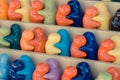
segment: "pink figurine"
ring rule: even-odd
[[[21,6],[21,2],[20,4],[19,0],[10,0],[10,2],[8,12],[8,19],[10,20],[14,20],[19,21],[22,17],[23,16],[17,13],[15,13],[15,10],[19,9]]]
[[[87,41],[85,37],[81,35],[76,35],[78,36],[75,36],[72,43],[71,47],[70,51],[71,49],[71,56],[74,57],[82,58],[87,56],[86,52],[80,50],[79,48],[85,45]]]
[[[76,67],[72,66],[69,66],[65,68],[64,71],[63,76],[62,74],[62,79],[60,80],[72,80],[72,78],[73,78],[77,75],[78,71],[77,71]]]
[[[35,71],[33,73],[32,80],[48,80],[48,79],[43,77],[47,72],[48,74],[49,69],[49,65],[44,62],[40,62],[42,63],[37,64]]]
[[[100,26],[100,23],[94,20],[93,21],[93,17],[97,16],[98,12],[99,13],[96,7],[90,6],[86,9],[83,19],[83,24],[84,28],[96,28]]]
[[[56,23],[59,25],[63,26],[67,26],[73,24],[73,20],[69,19],[66,18],[66,16],[70,13],[71,9],[69,5],[65,4],[61,4],[58,9],[57,13],[56,14]]]
[[[32,3],[30,11],[30,21],[33,22],[41,22],[45,19],[44,18],[42,15],[38,14],[38,11],[42,9],[43,9],[43,3],[42,2],[38,0],[34,0]]]
[[[20,45],[22,50],[29,51],[34,49],[34,47],[27,43],[34,38],[34,33],[32,31],[28,30],[24,30],[22,33],[22,36],[20,41]]]
[[[114,67],[109,67],[107,70],[107,72],[111,74],[113,78],[112,80],[120,80],[120,70],[118,68]]]
[[[27,43],[31,44],[30,45],[34,46],[34,52],[46,53],[45,52],[45,47],[46,41],[46,37],[45,33],[43,29],[39,27],[37,27],[33,29],[34,36],[35,38]]]
[[[104,39],[100,45],[99,49],[98,50],[98,60],[103,61],[112,62],[110,61],[115,61],[115,57],[111,55],[108,54],[108,51],[112,50],[115,46],[115,43],[110,39],[105,39],[105,41]]]

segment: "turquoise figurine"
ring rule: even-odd
[[[25,65],[24,65],[23,61],[17,59],[13,61],[10,67],[9,74],[9,80],[25,80],[25,76],[23,75],[18,74],[17,72],[24,69]]]
[[[32,75],[35,68],[35,66],[32,61],[32,60],[29,56],[25,55],[22,55],[20,58],[20,59],[24,64],[25,65],[24,69],[17,72],[17,74],[24,75],[25,76],[25,80],[32,80]]]
[[[63,56],[70,56],[70,49],[71,43],[71,39],[68,32],[66,32],[68,31],[64,29],[60,29],[60,30],[56,32],[61,36],[61,38],[60,42],[56,43],[54,46],[60,49],[61,51],[60,55]]]
[[[12,24],[11,27],[11,33],[7,36],[4,37],[4,39],[10,43],[10,48],[15,49],[20,49],[20,43],[21,33],[21,29],[19,25],[17,24]]]
[[[78,73],[76,77],[71,80],[94,80],[94,78],[91,72],[91,70],[89,64],[86,62],[82,62],[78,63],[76,67],[78,71]]]
[[[97,55],[98,47],[99,47],[97,42],[96,41],[95,35],[91,32],[86,32],[82,35],[84,36],[86,36],[84,37],[88,40],[87,41],[86,45],[80,48],[80,50],[85,51],[87,53],[87,57],[86,58],[88,59],[97,60]]]
[[[113,18],[112,19],[111,26],[111,30],[118,31],[120,31],[120,7],[116,12]]]
[[[0,54],[0,80],[8,80],[8,76],[9,68],[10,67],[9,64],[9,56],[6,54]]]
[[[67,15],[67,18],[71,19],[75,22],[71,25],[77,27],[82,27],[83,26],[82,21],[84,13],[80,4],[78,0],[71,0],[68,2],[68,6],[69,4],[71,8],[71,11],[69,15]]]

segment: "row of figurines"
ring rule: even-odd
[[[41,62],[36,65],[32,62],[32,58],[30,56],[26,55],[23,55],[19,57],[21,58],[14,60],[10,65],[9,60],[9,56],[6,54],[1,53],[0,56],[0,79],[3,80],[120,80],[120,70],[118,68],[114,67],[108,67],[106,70],[106,71],[99,73],[97,77],[95,79],[93,76],[90,68],[89,63],[85,62],[80,62],[75,66],[70,66],[70,65],[65,67],[63,73],[62,71],[60,67],[60,66],[59,62],[55,59],[53,58],[49,58],[47,59],[43,62]]]
[[[56,32],[52,33],[49,33],[47,37],[46,34],[46,33],[42,28],[38,27],[33,28],[35,29],[30,30],[24,29],[22,32],[21,27],[21,26],[17,24],[12,24],[10,28],[3,26],[0,27],[0,47],[8,47],[12,49],[17,49],[27,51],[32,51],[36,52],[49,54],[54,55],[68,56],[80,58],[84,58],[88,59],[97,60],[108,62],[113,62],[119,64],[120,64],[120,37],[119,35],[115,35],[100,42],[100,44],[99,46],[96,40],[96,37],[93,32],[88,31],[83,33],[85,34],[81,35],[83,34],[78,34],[73,37],[73,39],[70,38],[69,32],[65,29],[60,29]]]
[[[103,2],[97,2],[92,6],[88,6],[84,13],[84,11],[83,11],[79,1],[77,0],[71,0],[66,4],[60,4],[57,9],[56,6],[55,0],[44,0],[44,4],[40,1],[39,0],[35,0],[30,4],[30,0],[10,0],[9,5],[9,7],[6,0],[0,0],[0,20],[7,20],[7,19],[11,20],[20,21],[20,20],[24,22],[34,22],[48,24],[55,24],[63,26],[72,26],[81,27],[88,28],[104,30],[112,30],[119,31],[120,29],[120,6],[113,17],[112,15],[111,17],[110,13],[107,8],[106,4]]]

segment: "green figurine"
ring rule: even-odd
[[[43,10],[39,10],[38,13],[39,14],[43,16],[44,16],[44,23],[47,24],[55,24],[55,17],[57,9],[56,8],[55,4],[55,0],[44,0],[45,2],[44,1],[45,5],[44,7],[45,7]]]
[[[102,72],[102,74],[101,72],[95,80],[112,80],[112,75],[107,72]]]
[[[4,40],[4,37],[10,34],[10,29],[7,27],[3,26],[1,27],[0,28],[0,47],[9,47],[10,45],[10,43]]]

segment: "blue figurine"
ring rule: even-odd
[[[82,35],[86,37],[87,41],[86,45],[80,48],[80,50],[85,51],[87,53],[87,57],[85,58],[95,60],[97,59],[97,55],[98,47],[99,47],[96,41],[96,39],[93,33],[91,32],[86,32]]]
[[[69,4],[71,8],[71,11],[69,15],[67,15],[67,18],[71,19],[75,22],[71,25],[73,26],[80,27],[84,26],[82,25],[82,21],[84,13],[78,0],[71,0],[68,2],[68,6]]]
[[[6,54],[0,54],[0,80],[8,80],[8,76],[9,68],[9,56]]]
[[[78,75],[74,78],[71,80],[94,80],[94,78],[91,72],[89,64],[85,62],[82,62],[78,63],[76,67],[78,71]]]
[[[11,25],[11,33],[9,35],[4,37],[5,40],[9,42],[10,42],[10,48],[15,49],[20,49],[20,45],[21,33],[21,29],[19,25],[18,24],[15,24]]]
[[[18,74],[17,72],[24,69],[25,65],[24,65],[23,61],[19,60],[14,60],[11,65],[9,73],[9,80],[25,80],[25,76],[23,75]]]
[[[63,56],[70,56],[70,49],[71,43],[71,39],[68,33],[65,29],[61,29],[57,32],[61,37],[61,38],[60,42],[55,44],[54,46],[60,49],[61,51],[60,55]]]
[[[32,75],[35,68],[35,66],[32,61],[32,60],[29,56],[25,55],[22,55],[20,58],[20,59],[24,64],[25,65],[24,69],[17,72],[17,74],[20,74],[25,76],[25,80],[32,80]]]

